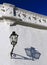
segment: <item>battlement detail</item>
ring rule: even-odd
[[[2,3],[4,4],[0,4],[0,20],[1,18],[5,19],[3,18],[7,19],[6,18],[10,20],[14,19],[13,20],[13,23],[15,23],[14,25],[17,23],[15,22],[19,22],[20,25],[21,21],[23,24],[23,22],[27,24],[27,23],[31,25],[33,25],[31,24],[43,27],[46,27],[47,29],[47,16],[42,15],[32,12],[19,8],[14,6],[14,5],[6,3]],[[19,21],[17,21],[17,20],[18,20]]]

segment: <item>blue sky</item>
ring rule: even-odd
[[[19,7],[30,11],[42,14],[47,16],[47,0],[0,0],[0,4],[4,3],[3,2],[12,4],[16,6],[17,7]]]

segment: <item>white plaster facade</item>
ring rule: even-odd
[[[0,7],[0,64],[3,65],[16,65],[14,64],[19,65],[47,65],[47,16],[45,16],[35,13],[24,10],[14,6],[14,5],[9,4],[5,3],[3,4],[1,4]],[[11,59],[10,56],[11,47],[12,47],[10,43],[9,37],[12,31],[14,31],[19,35],[18,40],[18,42],[14,49],[14,53],[24,56],[28,57],[27,56],[25,52],[25,48],[35,47],[41,54],[40,59],[39,57],[39,61],[38,59],[34,61],[30,60],[26,60],[22,59],[23,60],[19,59]]]

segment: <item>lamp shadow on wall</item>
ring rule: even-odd
[[[26,55],[27,57],[17,54],[13,53],[11,58],[14,59],[19,59],[26,60],[30,60],[34,61],[40,58],[41,53],[33,47],[29,48],[25,48]]]
[[[12,55],[11,59],[16,59],[27,60],[33,60],[31,59],[26,57],[18,54],[13,53],[13,57]],[[18,56],[18,57],[17,58],[17,56]]]

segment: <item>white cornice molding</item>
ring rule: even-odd
[[[14,26],[15,24],[19,24],[24,23],[29,24],[34,26],[37,25],[37,27],[40,26],[44,28],[45,27],[46,29],[47,25],[47,16],[42,15],[32,12],[19,8],[14,6],[14,5],[6,3],[2,3],[4,4],[0,5],[1,6],[0,11],[1,15],[0,13],[0,20],[5,20],[3,19],[10,20],[10,22],[13,21]],[[7,20],[7,22],[8,22],[8,21]]]
[[[11,7],[15,7],[16,6],[9,3],[3,3],[3,5]]]

